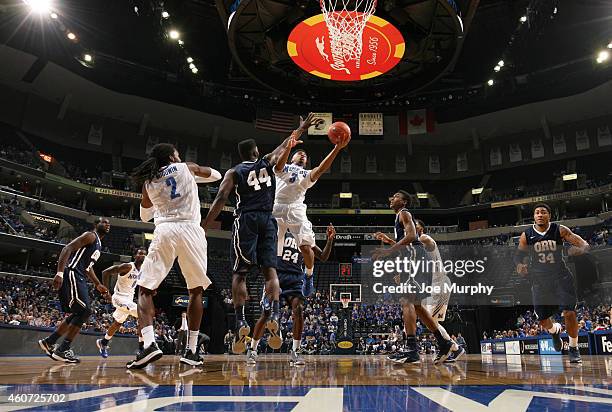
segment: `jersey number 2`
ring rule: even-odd
[[[171,191],[170,196],[171,200],[181,196],[181,194],[176,192],[177,183],[174,177],[171,176],[166,179],[166,186],[170,186],[171,187]]]
[[[256,171],[252,170],[249,174],[247,179],[247,183],[249,186],[253,186],[255,191],[259,191],[261,188],[261,184],[266,184],[267,188],[271,186],[271,179],[266,168],[259,169],[259,177],[256,176]]]

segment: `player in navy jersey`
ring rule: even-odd
[[[301,355],[301,342],[303,327],[303,306],[304,298],[303,287],[304,279],[303,275],[304,265],[304,259],[296,239],[288,230],[284,237],[282,253],[277,259],[277,270],[281,292],[280,296],[286,300],[287,304],[291,307],[293,323],[293,342],[290,354],[290,363],[296,366],[304,365],[304,361]],[[269,300],[264,289],[262,300],[262,313],[254,328],[253,335],[247,355],[247,364],[255,364],[258,356],[257,351],[258,343],[264,333],[264,326],[270,314]],[[313,249],[316,258],[323,262],[327,261],[331,252],[336,232],[331,223],[327,228],[327,241],[322,251],[316,244]],[[281,348],[282,342],[279,335],[271,335],[268,340],[268,345],[274,349]]]
[[[403,296],[400,301],[408,351],[404,352],[399,351],[389,358],[397,363],[415,363],[420,361],[418,345],[416,338],[416,321],[418,316],[429,330],[433,333],[437,340],[439,351],[434,363],[438,364],[443,362],[452,354],[453,343],[449,336],[443,334],[422,301],[431,295],[420,289],[422,284],[431,285],[432,273],[425,270],[420,270],[405,282],[414,285],[415,293]],[[425,262],[429,259],[423,245],[418,239],[415,225],[411,213],[405,208],[410,196],[407,192],[400,190],[389,198],[390,206],[396,213],[395,226],[395,240],[383,239],[380,233],[374,234],[377,238],[391,244],[392,248],[382,249],[377,249],[372,256],[374,260],[382,259],[393,256],[399,255],[415,261],[421,260]]]
[[[575,311],[577,302],[574,280],[562,257],[563,241],[572,244],[568,251],[569,256],[581,255],[588,251],[589,247],[588,243],[578,235],[565,226],[551,222],[551,208],[547,205],[542,203],[536,205],[534,209],[534,219],[535,223],[521,234],[517,252],[515,256],[516,270],[521,276],[528,276],[531,285],[534,310],[541,326],[552,335],[555,350],[562,351],[562,342],[560,337],[561,325],[550,318],[562,310],[569,339],[569,355],[571,363],[582,363],[578,346],[578,324]]]
[[[101,283],[93,270],[93,266],[100,256],[101,250],[101,239],[110,231],[110,221],[105,218],[97,218],[94,222],[93,230],[84,233],[72,241],[63,248],[59,256],[56,275],[53,280],[53,286],[55,290],[59,290],[59,298],[63,312],[71,313],[49,337],[38,341],[40,347],[52,359],[69,363],[80,363],[71,348],[71,344],[91,314],[89,292],[87,281],[88,277],[99,292],[110,302],[111,297],[107,288]],[[58,346],[56,343],[62,335],[64,339]]]
[[[202,225],[206,229],[216,219],[233,191],[236,198],[230,255],[233,276],[232,285],[232,297],[236,314],[236,329],[235,340],[231,350],[235,353],[243,353],[246,348],[246,338],[251,331],[245,319],[244,304],[248,295],[246,287],[246,277],[249,273],[256,274],[261,270],[265,279],[266,289],[271,297],[272,303],[271,315],[265,327],[273,334],[280,334],[279,313],[279,288],[276,270],[277,244],[277,223],[272,214],[275,196],[276,183],[273,169],[283,149],[287,147],[291,148],[300,142],[299,137],[308,129],[315,116],[311,112],[306,119],[300,121],[300,126],[272,152],[260,158],[256,140],[250,139],[242,141],[237,145],[242,162],[226,172],[216,197]]]

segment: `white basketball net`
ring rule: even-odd
[[[333,61],[332,67],[337,70],[343,70],[350,74],[349,68],[344,67],[344,63],[350,61],[355,61],[356,68],[359,68],[362,51],[362,36],[366,23],[375,11],[377,0],[320,0],[321,8],[328,28],[330,45]]]
[[[348,297],[341,297],[340,300],[343,308],[348,308],[350,302],[350,298]]]

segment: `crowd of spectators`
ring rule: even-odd
[[[0,232],[14,234],[21,236],[50,241],[55,241],[60,242],[57,238],[57,230],[50,226],[42,225],[32,225],[24,224],[20,216],[21,212],[24,208],[16,198],[10,199],[4,198],[0,200]],[[30,207],[35,208],[35,205],[29,205]]]
[[[528,310],[516,318],[514,328],[503,330],[495,330],[491,333],[483,332],[483,339],[493,339],[518,338],[545,335],[549,333],[541,327],[534,312]],[[577,309],[577,316],[581,332],[590,332],[612,328],[610,321],[612,314],[612,305],[609,297],[607,302],[593,307],[582,307]],[[557,319],[561,324],[565,333],[565,326],[559,314]]]

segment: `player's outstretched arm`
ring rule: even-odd
[[[300,117],[300,126],[295,130],[275,149],[270,153],[263,157],[269,161],[271,165],[275,165],[279,160],[280,155],[282,151],[285,147],[288,141],[293,137],[297,139],[315,122],[314,113],[309,113],[305,120]]]
[[[208,228],[211,224],[218,216],[229,198],[229,196],[236,183],[235,173],[234,169],[229,169],[226,173],[223,180],[220,185],[217,195],[209,211],[206,216],[201,225],[204,229]]]
[[[54,289],[58,290],[62,283],[63,275],[65,269],[69,258],[72,253],[85,246],[93,243],[96,239],[94,232],[85,232],[78,237],[73,240],[68,244],[63,247],[61,251],[58,259],[57,270],[56,276],[54,277],[53,284]]]
[[[294,131],[286,140],[285,145],[281,151],[277,161],[275,165],[274,169],[276,173],[280,173],[283,169],[287,163],[291,150],[297,145],[303,143],[303,141],[299,139],[298,134]]]
[[[142,196],[140,206],[140,215],[141,221],[146,222],[150,221],[154,216],[154,211],[153,204],[149,197],[146,189],[146,185],[143,184],[142,189]]]
[[[123,264],[114,265],[102,271],[102,283],[106,286],[110,286],[110,277],[114,275],[123,276],[127,274],[131,271],[132,267],[131,263],[121,263]]]
[[[94,285],[97,290],[101,293],[106,300],[110,301],[111,297],[107,287],[102,284],[95,273],[95,272],[92,267],[91,267],[86,270],[86,274],[87,276]]]
[[[336,144],[332,150],[321,162],[321,163],[310,172],[310,178],[312,182],[316,182],[322,175],[324,173],[329,170],[335,159],[342,149],[347,146],[349,140]]]
[[[567,227],[563,225],[560,225],[559,230],[561,238],[572,245],[568,251],[569,256],[573,256],[580,255],[586,253],[590,248],[589,244],[580,236],[574,233]]]
[[[390,245],[394,245],[396,242],[387,235],[381,232],[375,232],[374,235],[375,239],[382,241],[382,242]]]
[[[334,226],[330,223],[327,228],[327,241],[322,251],[317,245],[313,249],[316,258],[325,263],[329,258],[333,245],[336,233]]]
[[[435,250],[436,248],[436,243],[434,239],[430,236],[426,234],[422,234],[419,238],[419,240],[424,246],[426,251],[431,252]]]
[[[196,183],[211,183],[220,180],[222,177],[220,173],[216,170],[210,167],[205,166],[201,166],[195,163],[189,162],[185,162],[191,172],[196,178]]]

